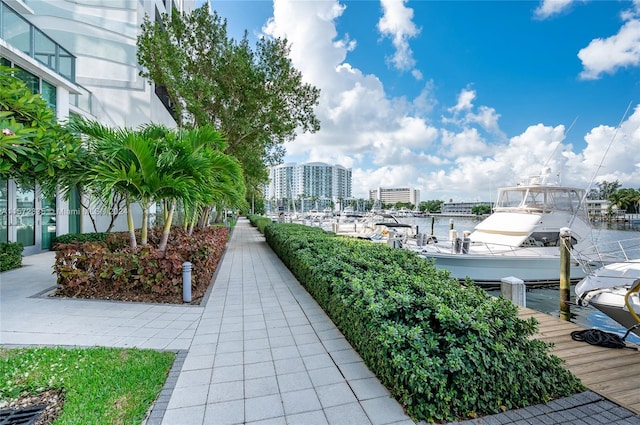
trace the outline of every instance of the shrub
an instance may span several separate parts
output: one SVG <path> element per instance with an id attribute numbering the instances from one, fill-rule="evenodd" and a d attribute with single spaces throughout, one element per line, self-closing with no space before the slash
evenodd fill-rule
<path id="1" fill-rule="evenodd" d="M 78 244 L 86 242 L 101 242 L 106 241 L 107 233 L 101 232 L 95 232 L 93 233 L 80 233 L 60 235 L 55 237 L 52 244 L 53 250 L 57 249 L 57 245 L 72 244 Z"/>
<path id="2" fill-rule="evenodd" d="M 149 296 L 156 297 L 158 302 L 181 302 L 182 286 L 182 264 L 186 261 L 192 262 L 192 299 L 197 300 L 203 296 L 213 277 L 216 268 L 225 248 L 228 235 L 228 227 L 213 227 L 204 229 L 195 229 L 193 235 L 189 235 L 181 228 L 172 229 L 167 249 L 164 253 L 155 248 L 163 229 L 155 227 L 149 234 L 149 245 L 135 248 L 128 247 L 128 232 L 110 233 L 104 242 L 87 242 L 79 244 L 58 245 L 54 270 L 57 275 L 57 295 L 91 298 L 108 294 L 110 298 L 132 300 L 139 298 L 147 300 Z"/>
<path id="3" fill-rule="evenodd" d="M 550 354 L 547 344 L 530 338 L 538 328 L 534 319 L 524 320 L 517 317 L 517 306 L 502 298 L 492 298 L 482 289 L 470 283 L 464 287 L 445 271 L 437 270 L 432 263 L 407 250 L 391 249 L 384 245 L 336 236 L 321 229 L 292 224 L 273 224 L 265 228 L 266 241 L 327 313 L 371 369 L 415 419 L 431 421 L 453 421 L 543 402 L 583 390 L 579 380 L 562 367 L 562 360 Z"/>
<path id="4" fill-rule="evenodd" d="M 0 272 L 22 267 L 22 260 L 23 244 L 16 242 L 5 242 L 0 244 Z"/>
<path id="5" fill-rule="evenodd" d="M 251 215 L 248 217 L 251 224 L 255 227 L 257 227 L 260 232 L 264 234 L 264 231 L 265 227 L 273 223 L 272 219 L 271 219 L 267 217 L 256 215 Z"/>

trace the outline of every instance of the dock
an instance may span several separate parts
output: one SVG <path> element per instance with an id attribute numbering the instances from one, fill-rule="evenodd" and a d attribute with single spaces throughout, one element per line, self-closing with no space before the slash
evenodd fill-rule
<path id="1" fill-rule="evenodd" d="M 613 402 L 635 413 L 640 415 L 640 351 L 628 349 L 609 348 L 592 345 L 582 341 L 574 341 L 571 336 L 571 332 L 586 328 L 553 316 L 530 309 L 521 307 L 519 315 L 523 320 L 533 316 L 539 323 L 539 331 L 533 338 L 549 343 L 553 343 L 551 353 L 566 361 L 565 367 L 581 380 L 583 384 L 592 391 Z M 627 343 L 630 347 L 635 345 Z"/>

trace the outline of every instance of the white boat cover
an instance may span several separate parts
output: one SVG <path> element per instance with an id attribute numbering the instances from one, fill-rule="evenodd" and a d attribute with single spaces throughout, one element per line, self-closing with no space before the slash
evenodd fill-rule
<path id="1" fill-rule="evenodd" d="M 475 231 L 470 235 L 470 239 L 475 242 L 481 242 L 485 243 L 517 247 L 521 245 L 537 227 L 541 224 L 542 216 L 537 214 L 527 214 L 503 212 L 499 212 L 493 214 L 475 227 Z"/>

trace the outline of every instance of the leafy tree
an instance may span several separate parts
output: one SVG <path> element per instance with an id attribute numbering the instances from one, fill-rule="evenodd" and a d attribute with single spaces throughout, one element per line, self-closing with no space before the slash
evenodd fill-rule
<path id="1" fill-rule="evenodd" d="M 438 213 L 441 211 L 441 207 L 443 203 L 443 201 L 439 200 L 431 200 L 427 201 L 424 201 L 420 202 L 419 207 L 420 212 Z"/>
<path id="2" fill-rule="evenodd" d="M 153 22 L 146 16 L 137 42 L 139 63 L 144 67 L 140 74 L 165 87 L 176 110 L 177 119 L 182 126 L 211 124 L 224 135 L 228 144 L 225 153 L 235 156 L 242 164 L 249 198 L 258 194 L 258 188 L 268 180 L 267 165 L 280 163 L 284 152 L 283 143 L 295 139 L 296 131 L 311 132 L 319 131 L 320 125 L 313 108 L 318 104 L 319 89 L 303 82 L 301 73 L 294 68 L 289 58 L 289 47 L 286 39 L 260 39 L 253 50 L 249 45 L 246 33 L 239 43 L 228 37 L 226 21 L 203 5 L 190 13 L 182 13 L 174 9 L 171 15 L 163 14 L 159 22 Z"/>
<path id="3" fill-rule="evenodd" d="M 473 206 L 471 210 L 472 214 L 478 215 L 482 215 L 491 213 L 492 208 L 490 205 L 482 204 L 484 205 L 479 205 Z"/>
<path id="4" fill-rule="evenodd" d="M 608 198 L 611 203 L 619 208 L 619 210 L 629 212 L 638 213 L 640 209 L 640 191 L 632 188 L 622 188 L 612 193 Z"/>
<path id="5" fill-rule="evenodd" d="M 598 189 L 591 189 L 588 195 L 588 199 L 607 199 L 618 190 L 622 186 L 617 179 L 615 182 L 611 182 L 603 181 L 597 183 Z"/>
<path id="6" fill-rule="evenodd" d="M 14 69 L 0 66 L 0 178 L 13 178 L 21 182 L 38 182 L 47 196 L 55 193 L 56 184 L 55 177 L 57 171 L 66 169 L 77 154 L 80 144 L 66 129 L 57 122 L 54 112 L 39 94 L 31 92 L 24 82 L 13 76 Z"/>

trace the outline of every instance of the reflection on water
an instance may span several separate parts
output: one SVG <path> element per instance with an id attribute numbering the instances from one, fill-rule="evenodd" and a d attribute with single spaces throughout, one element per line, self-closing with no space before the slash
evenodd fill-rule
<path id="1" fill-rule="evenodd" d="M 571 305 L 571 322 L 586 328 L 596 328 L 622 336 L 626 333 L 626 329 L 592 306 L 582 307 Z M 592 244 L 599 246 L 609 244 L 615 241 L 626 240 L 640 237 L 640 223 L 633 224 L 625 223 L 593 223 Z M 528 289 L 526 303 L 529 308 L 555 316 L 560 318 L 560 303 L 559 286 L 551 286 L 551 287 Z M 433 221 L 433 229 L 436 236 L 444 238 L 448 236 L 448 232 L 451 220 L 455 229 L 460 233 L 465 230 L 473 231 L 475 227 L 482 219 L 437 217 Z M 401 218 L 401 222 L 419 226 L 419 232 L 431 233 L 432 219 L 428 218 Z M 626 340 L 640 345 L 640 337 L 631 333 Z M 500 289 L 487 289 L 489 293 L 496 296 L 500 295 Z M 572 286 L 571 292 L 572 302 L 575 296 L 574 286 Z"/>

